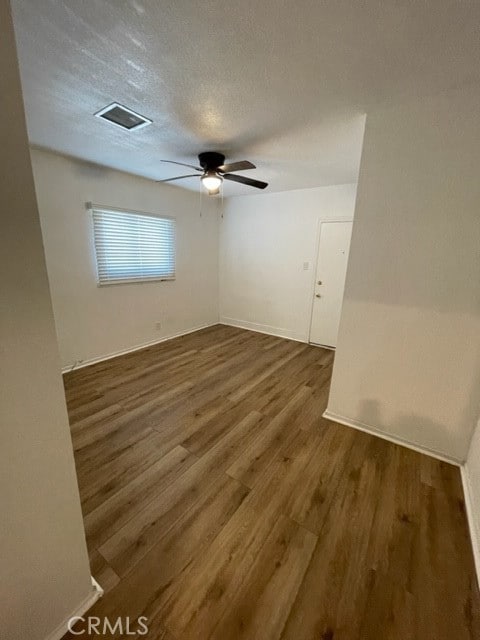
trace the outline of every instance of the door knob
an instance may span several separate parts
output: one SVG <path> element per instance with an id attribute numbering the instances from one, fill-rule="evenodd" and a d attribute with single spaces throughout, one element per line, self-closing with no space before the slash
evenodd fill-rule
<path id="1" fill-rule="evenodd" d="M 323 284 L 321 280 L 318 280 L 317 284 L 318 282 L 318 285 L 322 285 Z"/>
<path id="2" fill-rule="evenodd" d="M 317 298 L 321 298 L 321 295 L 317 293 L 316 296 Z"/>

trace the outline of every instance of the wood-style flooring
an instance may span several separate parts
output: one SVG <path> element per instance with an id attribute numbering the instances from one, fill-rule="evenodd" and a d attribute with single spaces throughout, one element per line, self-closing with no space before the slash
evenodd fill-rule
<path id="1" fill-rule="evenodd" d="M 65 375 L 65 386 L 92 573 L 107 592 L 89 613 L 104 619 L 147 617 L 148 640 L 407 640 L 480 639 L 480 605 L 458 468 L 388 442 L 323 419 L 332 368 L 333 352 L 275 337 L 218 325 Z M 103 637 L 135 637 L 108 632 Z"/>

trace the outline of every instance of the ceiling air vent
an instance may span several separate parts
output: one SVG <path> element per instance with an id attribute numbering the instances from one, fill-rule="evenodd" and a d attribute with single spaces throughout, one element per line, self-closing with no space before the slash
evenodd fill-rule
<path id="1" fill-rule="evenodd" d="M 106 120 L 117 126 L 121 127 L 128 130 L 136 130 L 146 126 L 153 122 L 149 119 L 117 103 L 113 103 L 94 114 L 95 116 Z"/>

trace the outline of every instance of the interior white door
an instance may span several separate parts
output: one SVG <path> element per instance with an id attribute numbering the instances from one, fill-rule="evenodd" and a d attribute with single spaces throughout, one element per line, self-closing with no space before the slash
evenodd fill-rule
<path id="1" fill-rule="evenodd" d="M 344 290 L 346 273 L 352 228 L 352 222 L 323 222 L 321 226 L 314 295 L 310 336 L 311 343 L 332 347 L 336 347 Z"/>

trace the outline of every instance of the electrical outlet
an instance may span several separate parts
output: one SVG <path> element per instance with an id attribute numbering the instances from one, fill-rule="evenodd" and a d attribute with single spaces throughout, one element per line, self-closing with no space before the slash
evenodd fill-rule
<path id="1" fill-rule="evenodd" d="M 162 323 L 161 321 L 157 321 L 155 324 L 155 329 L 157 330 L 161 330 L 162 328 Z"/>

